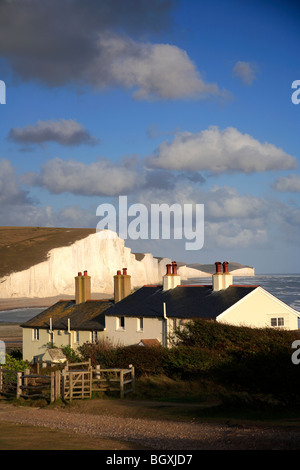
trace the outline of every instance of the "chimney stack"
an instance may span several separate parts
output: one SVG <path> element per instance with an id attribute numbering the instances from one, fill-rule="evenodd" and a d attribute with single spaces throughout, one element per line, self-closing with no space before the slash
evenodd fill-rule
<path id="1" fill-rule="evenodd" d="M 82 272 L 78 272 L 78 274 L 75 278 L 75 298 L 76 304 L 79 304 L 91 299 L 91 278 L 88 274 L 86 270 L 85 269 L 83 277 Z"/>
<path id="2" fill-rule="evenodd" d="M 218 291 L 222 289 L 223 289 L 223 275 L 221 271 L 221 263 L 219 262 L 215 262 L 216 270 L 217 271 L 213 274 L 212 279 L 213 291 Z"/>
<path id="3" fill-rule="evenodd" d="M 215 262 L 216 268 L 216 272 L 213 274 L 212 279 L 213 291 L 218 291 L 224 289 L 225 289 L 231 285 L 233 281 L 233 277 L 231 273 L 229 273 L 228 268 L 228 264 L 230 264 L 226 261 L 227 262 L 223 262 L 223 272 L 221 272 L 221 266 L 222 266 L 220 262 Z"/>
<path id="4" fill-rule="evenodd" d="M 123 268 L 123 274 L 121 274 L 121 270 L 117 270 L 117 275 L 114 276 L 114 299 L 115 303 L 119 302 L 120 301 L 124 298 L 131 294 L 131 276 L 127 274 L 127 268 Z"/>
<path id="5" fill-rule="evenodd" d="M 231 285 L 232 285 L 233 281 L 233 277 L 231 273 L 229 273 L 228 268 L 228 264 L 230 264 L 226 261 L 227 262 L 223 262 L 223 288 L 225 289 Z"/>
<path id="6" fill-rule="evenodd" d="M 168 290 L 176 287 L 181 284 L 181 279 L 177 272 L 177 263 L 173 260 L 172 264 L 168 264 L 166 265 L 167 271 L 165 275 L 163 277 L 163 290 Z"/>

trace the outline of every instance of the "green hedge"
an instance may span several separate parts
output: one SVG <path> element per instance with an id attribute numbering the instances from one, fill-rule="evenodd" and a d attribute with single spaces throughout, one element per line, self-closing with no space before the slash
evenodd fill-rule
<path id="1" fill-rule="evenodd" d="M 237 390 L 245 390 L 249 392 L 274 394 L 282 400 L 298 399 L 300 395 L 300 367 L 292 363 L 291 357 L 293 352 L 292 345 L 293 341 L 299 338 L 299 333 L 268 328 L 262 329 L 232 326 L 210 321 L 198 320 L 189 323 L 186 328 L 177 331 L 176 340 L 171 348 L 134 346 L 116 347 L 106 343 L 99 343 L 95 345 L 85 345 L 79 350 L 85 360 L 91 357 L 93 364 L 97 363 L 106 368 L 127 368 L 130 364 L 134 364 L 137 377 L 148 375 L 159 375 L 163 374 L 171 378 L 192 380 L 202 378 L 208 378 L 218 384 L 223 384 Z"/>

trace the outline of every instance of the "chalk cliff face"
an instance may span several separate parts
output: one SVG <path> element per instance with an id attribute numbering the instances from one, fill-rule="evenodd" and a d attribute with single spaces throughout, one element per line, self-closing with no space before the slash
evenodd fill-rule
<path id="1" fill-rule="evenodd" d="M 17 271 L 6 275 L 0 278 L 0 298 L 31 298 L 35 297 L 40 298 L 69 295 L 75 296 L 75 285 L 74 278 L 78 272 L 88 271 L 88 275 L 91 276 L 91 289 L 93 294 L 113 294 L 113 276 L 120 270 L 127 267 L 127 272 L 131 277 L 132 289 L 149 284 L 162 284 L 162 277 L 166 272 L 166 265 L 172 261 L 168 258 L 156 258 L 151 254 L 133 254 L 130 248 L 126 247 L 123 239 L 119 238 L 116 233 L 106 230 L 99 233 L 94 233 L 72 242 L 68 245 L 50 249 L 45 260 L 34 264 L 27 269 Z M 178 267 L 178 273 L 182 280 L 211 276 L 209 272 L 201 270 L 200 265 L 196 268 L 183 265 Z M 244 268 L 232 273 L 238 275 L 254 275 L 253 268 Z"/>
<path id="2" fill-rule="evenodd" d="M 139 257 L 132 253 L 130 248 L 126 247 L 124 242 L 115 232 L 105 231 L 105 233 L 95 233 L 70 245 L 50 250 L 46 261 L 36 264 L 25 270 L 13 273 L 0 279 L 0 294 L 1 298 L 22 297 L 50 297 L 60 295 L 74 295 L 74 278 L 78 272 L 86 270 L 91 277 L 91 287 L 93 293 L 113 293 L 113 276 L 123 268 L 127 268 L 127 273 L 131 275 L 132 287 L 136 287 L 147 284 L 155 284 L 160 283 L 166 269 L 166 264 L 171 262 L 169 258 L 158 259 L 149 254 L 145 254 Z"/>

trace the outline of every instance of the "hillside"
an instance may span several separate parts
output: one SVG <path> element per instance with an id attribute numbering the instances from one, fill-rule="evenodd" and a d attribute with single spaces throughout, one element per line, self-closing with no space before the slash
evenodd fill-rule
<path id="1" fill-rule="evenodd" d="M 132 253 L 130 248 L 126 247 L 124 240 L 120 239 L 116 233 L 107 231 L 103 232 L 101 237 L 92 229 L 47 228 L 39 227 L 0 227 L 0 254 L 1 258 L 0 275 L 0 297 L 5 298 L 40 298 L 64 295 L 74 295 L 74 276 L 80 271 L 87 270 L 92 279 L 92 293 L 113 294 L 113 277 L 117 271 L 125 267 L 132 278 L 132 288 L 143 285 L 160 283 L 165 271 L 166 264 L 172 261 L 168 258 L 162 258 L 156 257 L 149 253 Z M 179 273 L 183 279 L 211 276 L 213 265 L 203 265 L 199 264 L 187 265 L 179 263 Z M 247 274 L 250 268 L 244 267 L 236 262 L 230 265 L 243 275 L 253 275 L 252 271 Z"/>
<path id="2" fill-rule="evenodd" d="M 95 229 L 73 229 L 45 227 L 0 227 L 0 257 L 1 261 L 0 268 L 0 278 L 8 275 L 14 272 L 22 271 L 27 269 L 34 265 L 47 260 L 48 252 L 53 249 L 64 246 L 68 246 L 78 240 L 82 239 L 95 232 Z"/>

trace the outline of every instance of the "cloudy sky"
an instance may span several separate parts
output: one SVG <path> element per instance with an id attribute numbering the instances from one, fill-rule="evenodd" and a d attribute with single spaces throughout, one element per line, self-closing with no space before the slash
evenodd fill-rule
<path id="1" fill-rule="evenodd" d="M 0 215 L 1 225 L 76 227 L 96 227 L 99 219 L 96 214 L 98 205 L 110 203 L 118 210 L 119 196 L 128 196 L 128 204 L 142 203 L 150 210 L 151 204 L 204 204 L 204 244 L 201 250 L 185 250 L 185 240 L 128 239 L 125 244 L 136 251 L 150 252 L 158 256 L 167 256 L 178 261 L 205 263 L 228 260 L 254 266 L 257 273 L 292 273 L 300 271 L 300 183 L 299 162 L 300 108 L 297 104 L 297 86 L 292 83 L 300 79 L 299 62 L 299 5 L 293 1 L 234 0 L 68 0 L 0 0 L 0 79 L 6 84 L 6 104 L 0 104 Z"/>

